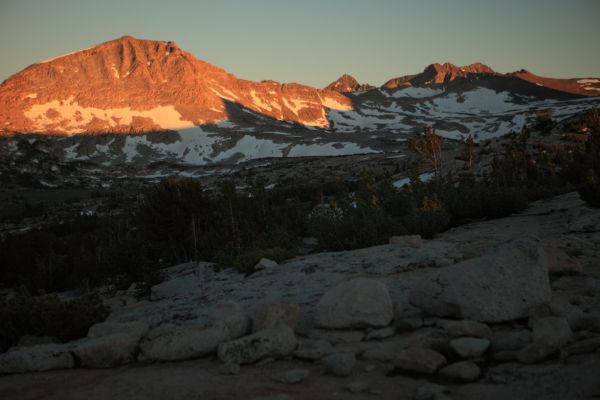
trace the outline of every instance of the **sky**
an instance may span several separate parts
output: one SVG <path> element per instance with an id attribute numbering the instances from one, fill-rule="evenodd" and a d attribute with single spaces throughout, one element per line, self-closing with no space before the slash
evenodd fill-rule
<path id="1" fill-rule="evenodd" d="M 539 75 L 559 78 L 600 76 L 600 0 L 590 0 L 282 0 L 0 0 L 0 81 L 38 61 L 81 49 L 126 35 L 144 39 L 171 40 L 198 58 L 225 69 L 241 78 L 255 80 L 269 79 L 284 82 L 294 82 L 323 87 L 344 73 L 349 73 L 362 82 L 379 85 L 391 78 L 421 72 L 428 64 L 450 62 L 459 65 L 482 62 L 500 72 L 509 72 L 524 68 Z"/>

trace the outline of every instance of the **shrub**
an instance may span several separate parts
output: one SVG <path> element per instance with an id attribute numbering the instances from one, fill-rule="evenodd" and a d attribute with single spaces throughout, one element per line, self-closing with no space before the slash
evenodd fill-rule
<path id="1" fill-rule="evenodd" d="M 275 261 L 279 263 L 295 256 L 295 252 L 288 249 L 277 247 L 273 248 L 250 250 L 244 252 L 235 257 L 231 263 L 232 267 L 240 272 L 249 274 L 254 272 L 254 267 L 262 258 L 266 258 Z"/>
<path id="2" fill-rule="evenodd" d="M 403 224 L 410 234 L 418 234 L 425 238 L 433 238 L 436 233 L 442 232 L 448 228 L 450 224 L 451 216 L 447 211 L 435 193 L 431 198 L 427 196 L 423 198 L 421 206 L 417 208 L 413 208 L 402 220 Z"/>
<path id="3" fill-rule="evenodd" d="M 56 337 L 63 341 L 69 341 L 86 336 L 90 326 L 104 320 L 109 315 L 109 310 L 97 294 L 89 294 L 74 300 L 63 301 L 54 295 L 39 297 L 32 297 L 27 294 L 19 293 L 14 298 L 0 301 L 0 347 L 6 348 L 15 345 L 21 336 L 25 335 L 48 336 Z"/>

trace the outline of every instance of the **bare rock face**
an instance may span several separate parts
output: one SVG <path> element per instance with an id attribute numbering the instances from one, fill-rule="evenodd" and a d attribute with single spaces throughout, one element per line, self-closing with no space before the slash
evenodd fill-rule
<path id="1" fill-rule="evenodd" d="M 75 367 L 75 361 L 66 345 L 56 344 L 45 344 L 28 347 L 16 347 L 0 355 L 0 374 L 21 373 L 26 372 L 45 371 L 59 369 L 67 369 Z"/>
<path id="2" fill-rule="evenodd" d="M 342 283 L 325 293 L 317 306 L 315 320 L 316 324 L 322 328 L 339 329 L 358 327 L 384 327 L 390 324 L 393 317 L 393 305 L 387 287 L 382 283 L 373 279 L 357 278 Z"/>
<path id="3" fill-rule="evenodd" d="M 551 292 L 547 269 L 538 262 L 536 241 L 520 240 L 502 244 L 480 257 L 468 260 L 443 269 L 431 277 L 423 279 L 410 294 L 409 301 L 414 305 L 432 314 L 440 316 L 457 316 L 483 322 L 497 322 L 508 321 L 526 317 L 530 308 L 549 301 Z"/>
<path id="4" fill-rule="evenodd" d="M 253 363 L 267 357 L 279 358 L 284 357 L 292 353 L 295 349 L 297 345 L 297 341 L 293 331 L 287 326 L 282 325 L 275 328 L 268 329 L 243 337 L 239 339 L 222 343 L 218 347 L 218 355 L 221 360 L 226 363 L 243 364 Z"/>
<path id="5" fill-rule="evenodd" d="M 110 335 L 88 339 L 77 345 L 73 351 L 80 362 L 82 366 L 90 368 L 107 368 L 134 362 L 136 359 L 136 355 L 140 338 L 124 333 L 116 333 Z"/>
<path id="6" fill-rule="evenodd" d="M 568 275 L 581 273 L 582 267 L 578 261 L 570 256 L 563 250 L 556 247 L 544 246 L 540 248 L 540 263 L 546 266 L 550 274 L 559 275 Z"/>
<path id="7" fill-rule="evenodd" d="M 253 316 L 253 332 L 275 327 L 279 325 L 286 325 L 293 329 L 296 327 L 300 312 L 300 308 L 297 304 L 280 302 L 280 303 L 265 304 L 258 307 Z"/>

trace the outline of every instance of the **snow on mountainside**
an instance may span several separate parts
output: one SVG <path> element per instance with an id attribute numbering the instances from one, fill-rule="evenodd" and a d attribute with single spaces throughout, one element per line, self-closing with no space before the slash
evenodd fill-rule
<path id="1" fill-rule="evenodd" d="M 501 75 L 482 63 L 459 67 L 452 64 L 431 64 L 418 74 L 391 79 L 378 89 L 359 84 L 352 76 L 344 75 L 322 90 L 294 83 L 286 84 L 270 81 L 256 82 L 240 79 L 183 51 L 173 42 L 141 40 L 127 36 L 93 47 L 37 63 L 14 75 L 0 85 L 0 135 L 38 134 L 31 137 L 32 142 L 44 137 L 43 147 L 61 160 L 91 162 L 105 167 L 118 164 L 147 165 L 154 162 L 169 162 L 192 165 L 238 162 L 267 157 L 327 156 L 402 151 L 399 145 L 411 134 L 429 124 L 446 138 L 461 139 L 471 135 L 477 140 L 485 140 L 519 130 L 541 110 L 551 110 L 555 119 L 565 118 L 600 103 L 600 78 L 556 79 L 540 77 L 524 71 Z M 8 138 L 6 143 L 0 142 L 0 152 L 16 152 Z"/>

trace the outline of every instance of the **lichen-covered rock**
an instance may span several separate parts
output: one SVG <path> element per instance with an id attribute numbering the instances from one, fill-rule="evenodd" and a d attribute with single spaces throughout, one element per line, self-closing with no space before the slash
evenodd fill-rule
<path id="1" fill-rule="evenodd" d="M 222 343 L 218 346 L 218 355 L 221 360 L 226 363 L 245 364 L 255 362 L 266 357 L 280 358 L 291 354 L 296 349 L 297 341 L 293 331 L 288 327 L 284 325 L 277 326 L 279 327 L 264 330 L 235 340 Z"/>
<path id="2" fill-rule="evenodd" d="M 393 305 L 386 285 L 376 280 L 364 278 L 357 278 L 342 283 L 327 292 L 321 299 L 317 306 L 315 320 L 316 324 L 320 327 L 338 329 L 369 326 L 376 327 L 384 327 L 390 324 L 393 317 Z"/>

